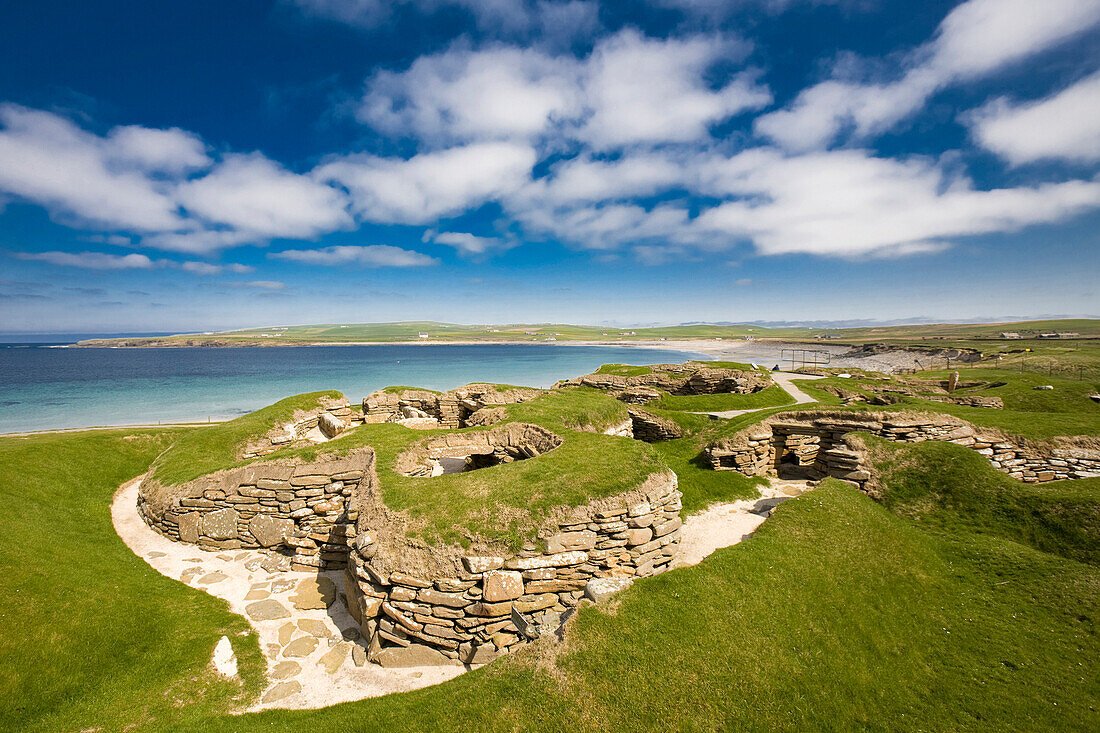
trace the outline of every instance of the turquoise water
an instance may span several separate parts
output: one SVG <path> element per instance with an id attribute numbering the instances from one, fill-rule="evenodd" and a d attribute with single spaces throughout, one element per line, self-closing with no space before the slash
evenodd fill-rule
<path id="1" fill-rule="evenodd" d="M 478 380 L 546 388 L 558 380 L 591 372 L 605 362 L 640 364 L 682 361 L 701 357 L 689 352 L 606 346 L 469 345 L 461 346 L 394 345 L 267 348 L 167 348 L 117 349 L 54 348 L 40 345 L 0 344 L 0 433 L 78 427 L 224 419 L 243 414 L 293 394 L 324 389 L 340 389 L 353 403 L 380 387 L 398 384 L 445 390 Z"/>

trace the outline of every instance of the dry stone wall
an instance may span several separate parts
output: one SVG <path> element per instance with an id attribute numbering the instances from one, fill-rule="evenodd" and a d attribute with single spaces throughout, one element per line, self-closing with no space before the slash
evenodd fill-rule
<path id="1" fill-rule="evenodd" d="M 637 409 L 628 410 L 631 421 L 631 436 L 638 440 L 651 443 L 672 440 L 682 437 L 682 430 L 678 424 L 671 420 Z"/>
<path id="2" fill-rule="evenodd" d="M 1024 445 L 999 435 L 985 434 L 968 422 L 950 416 L 918 413 L 827 413 L 810 411 L 776 415 L 731 437 L 710 445 L 706 451 L 707 459 L 714 470 L 734 470 L 750 476 L 769 474 L 812 479 L 831 477 L 849 481 L 865 489 L 872 477 L 861 454 L 848 438 L 851 433 L 864 432 L 898 442 L 946 441 L 968 447 L 988 457 L 994 467 L 1023 482 L 1032 483 L 1100 476 L 1100 450 L 1083 446 L 1054 446 Z"/>
<path id="3" fill-rule="evenodd" d="M 347 536 L 357 516 L 352 498 L 373 465 L 373 451 L 363 447 L 343 457 L 331 456 L 315 462 L 297 464 L 285 461 L 261 461 L 242 467 L 217 472 L 179 486 L 165 487 L 147 479 L 139 495 L 139 511 L 149 525 L 166 537 L 210 550 L 249 548 L 271 548 L 289 555 L 293 569 L 343 568 L 347 560 Z"/>
<path id="4" fill-rule="evenodd" d="M 424 578 L 380 558 L 380 534 L 373 529 L 379 515 L 365 510 L 360 515 L 345 578 L 349 608 L 369 643 L 368 658 L 384 666 L 487 662 L 521 644 L 556 631 L 583 597 L 600 598 L 636 578 L 654 575 L 668 569 L 680 537 L 681 496 L 671 471 L 654 475 L 636 491 L 576 509 L 543 529 L 541 544 L 527 544 L 521 552 L 455 556 L 448 571 Z M 377 506 L 378 498 L 363 494 L 365 506 Z M 364 484 L 366 493 L 378 487 Z"/>

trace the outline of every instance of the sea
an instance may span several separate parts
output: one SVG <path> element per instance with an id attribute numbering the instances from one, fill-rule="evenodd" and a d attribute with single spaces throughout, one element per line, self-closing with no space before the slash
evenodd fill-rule
<path id="1" fill-rule="evenodd" d="M 50 341 L 12 338 L 0 344 L 0 433 L 121 425 L 214 421 L 233 418 L 297 393 L 327 389 L 339 390 L 355 403 L 374 390 L 393 384 L 444 390 L 479 381 L 547 388 L 558 380 L 589 373 L 604 363 L 650 364 L 708 358 L 693 352 L 610 346 L 530 345 L 402 345 L 200 348 L 77 348 L 63 336 Z"/>

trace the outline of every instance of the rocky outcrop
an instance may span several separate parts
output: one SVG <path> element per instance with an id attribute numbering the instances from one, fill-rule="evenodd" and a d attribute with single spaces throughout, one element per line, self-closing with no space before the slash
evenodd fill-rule
<path id="1" fill-rule="evenodd" d="M 849 435 L 854 433 L 867 433 L 898 442 L 946 441 L 968 447 L 988 457 L 993 467 L 1023 482 L 1032 483 L 1100 476 L 1100 451 L 1091 446 L 1066 444 L 1052 445 L 1019 442 L 991 431 L 984 431 L 961 419 L 939 414 L 904 412 L 895 413 L 806 411 L 775 415 L 754 426 L 713 444 L 706 449 L 705 456 L 714 470 L 734 470 L 749 476 L 770 474 L 815 480 L 829 476 L 849 481 L 865 489 L 872 477 Z"/>
<path id="2" fill-rule="evenodd" d="M 171 539 L 213 550 L 248 548 L 269 548 L 289 554 L 294 569 L 343 567 L 347 558 L 346 536 L 356 517 L 352 499 L 374 461 L 373 450 L 361 448 L 345 456 L 328 456 L 314 462 L 266 461 L 217 472 L 178 486 L 164 486 L 151 478 L 143 482 L 138 503 L 139 513 L 152 528 Z"/>
<path id="3" fill-rule="evenodd" d="M 384 666 L 487 662 L 521 644 L 557 631 L 594 580 L 645 577 L 667 570 L 679 541 L 681 501 L 674 474 L 668 472 L 654 475 L 633 492 L 576 508 L 541 529 L 541 542 L 527 545 L 518 553 L 451 554 L 439 572 L 427 575 L 410 572 L 400 564 L 403 553 L 386 546 L 386 511 L 375 498 L 365 496 L 346 576 L 348 605 L 368 643 L 368 657 Z"/>

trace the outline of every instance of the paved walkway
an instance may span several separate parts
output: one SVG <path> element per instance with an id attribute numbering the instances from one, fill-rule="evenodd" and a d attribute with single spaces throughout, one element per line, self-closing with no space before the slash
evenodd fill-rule
<path id="1" fill-rule="evenodd" d="M 465 670 L 460 666 L 436 666 L 387 669 L 366 661 L 365 650 L 358 641 L 358 630 L 340 593 L 342 571 L 318 573 L 281 570 L 270 554 L 254 550 L 211 552 L 167 539 L 150 528 L 136 511 L 140 478 L 123 485 L 114 497 L 111 509 L 114 528 L 125 543 L 159 573 L 227 601 L 232 611 L 246 618 L 259 636 L 259 646 L 267 662 L 268 684 L 254 708 L 316 708 L 428 686 L 454 678 Z M 218 641 L 211 638 L 211 654 Z"/>
<path id="2" fill-rule="evenodd" d="M 815 380 L 824 378 L 816 375 L 808 375 L 784 372 L 772 372 L 771 375 L 774 381 L 795 400 L 794 404 L 806 404 L 818 401 L 804 392 L 795 385 L 792 380 Z M 753 409 L 701 412 L 694 414 L 705 414 L 721 418 L 732 418 L 770 408 L 753 408 Z"/>

